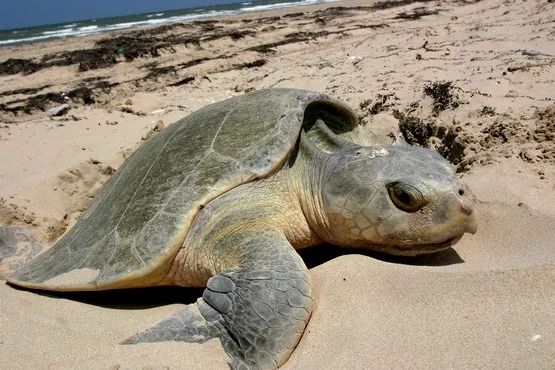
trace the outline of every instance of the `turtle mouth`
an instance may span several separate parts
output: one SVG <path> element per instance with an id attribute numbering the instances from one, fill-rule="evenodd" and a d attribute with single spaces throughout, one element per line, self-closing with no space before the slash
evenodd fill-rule
<path id="1" fill-rule="evenodd" d="M 457 234 L 439 242 L 423 242 L 391 244 L 383 247 L 383 250 L 388 253 L 396 255 L 411 256 L 433 253 L 445 250 L 449 248 L 455 244 L 463 237 L 465 233 L 475 234 L 477 231 L 477 223 L 475 217 L 470 217 L 465 225 L 459 229 Z"/>
<path id="2" fill-rule="evenodd" d="M 433 243 L 417 243 L 398 245 L 394 245 L 384 246 L 383 249 L 384 252 L 395 255 L 408 256 L 413 256 L 438 252 L 449 248 L 455 244 L 462 238 L 463 234 L 462 234 L 447 239 L 441 242 Z"/>

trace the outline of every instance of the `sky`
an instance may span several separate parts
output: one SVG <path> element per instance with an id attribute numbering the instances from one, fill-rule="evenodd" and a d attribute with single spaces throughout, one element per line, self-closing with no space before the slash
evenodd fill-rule
<path id="1" fill-rule="evenodd" d="M 21 28 L 41 25 L 63 23 L 74 21 L 159 11 L 240 2 L 239 0 L 0 0 L 0 30 L 5 29 Z"/>

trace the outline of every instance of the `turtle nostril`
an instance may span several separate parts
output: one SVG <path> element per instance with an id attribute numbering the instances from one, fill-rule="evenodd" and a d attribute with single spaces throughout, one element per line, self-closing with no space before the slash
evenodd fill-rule
<path id="1" fill-rule="evenodd" d="M 463 196 L 465 193 L 464 188 L 463 190 L 462 188 L 458 190 L 458 194 L 461 196 Z"/>
<path id="2" fill-rule="evenodd" d="M 467 215 L 471 215 L 473 212 L 473 208 L 472 204 L 468 203 L 464 203 L 461 205 L 461 209 L 463 213 Z"/>

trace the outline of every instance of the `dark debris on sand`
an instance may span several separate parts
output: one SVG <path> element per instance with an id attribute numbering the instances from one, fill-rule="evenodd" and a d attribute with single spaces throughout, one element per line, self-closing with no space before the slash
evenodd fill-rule
<path id="1" fill-rule="evenodd" d="M 388 112 L 394 116 L 398 121 L 398 127 L 403 139 L 409 144 L 433 149 L 437 150 L 442 156 L 457 167 L 457 171 L 462 172 L 469 169 L 471 163 L 466 154 L 466 149 L 473 140 L 465 135 L 461 125 L 457 123 L 450 125 L 436 124 L 436 114 L 433 112 L 426 117 L 422 118 L 415 113 L 420 107 L 420 102 L 414 102 L 404 109 L 400 111 L 399 104 L 400 99 L 394 93 L 378 94 L 372 99 L 363 100 L 359 105 L 359 119 L 362 123 L 369 116 L 373 116 L 384 112 Z"/>
<path id="2" fill-rule="evenodd" d="M 18 110 L 22 110 L 27 113 L 31 113 L 32 111 L 37 109 L 45 111 L 50 107 L 51 103 L 55 103 L 62 104 L 66 103 L 66 97 L 73 101 L 88 105 L 93 104 L 95 101 L 92 90 L 87 87 L 79 87 L 66 93 L 51 93 L 40 94 L 29 98 L 26 104 L 15 108 Z"/>
<path id="3" fill-rule="evenodd" d="M 0 75 L 13 75 L 21 73 L 25 75 L 33 73 L 41 69 L 41 65 L 37 63 L 30 60 L 24 59 L 11 58 L 1 63 L 0 64 Z"/>
<path id="4" fill-rule="evenodd" d="M 153 58 L 159 57 L 163 52 L 175 52 L 174 47 L 178 45 L 198 45 L 202 42 L 208 42 L 223 38 L 229 38 L 234 41 L 250 36 L 255 37 L 258 32 L 264 32 L 264 30 L 248 29 L 226 29 L 223 25 L 234 21 L 220 20 L 199 20 L 188 23 L 165 25 L 150 29 L 141 29 L 127 32 L 115 37 L 111 36 L 98 40 L 91 49 L 75 50 L 58 53 L 47 54 L 41 60 L 19 59 L 12 58 L 0 63 L 0 75 L 31 74 L 46 68 L 57 66 L 64 66 L 77 65 L 80 72 L 110 67 L 122 61 L 132 61 L 138 58 L 148 57 Z M 256 19 L 244 19 L 241 23 L 274 24 L 279 21 L 287 21 L 294 18 L 311 19 L 316 23 L 323 24 L 333 21 L 334 17 L 348 15 L 358 11 L 372 11 L 393 8 L 415 3 L 424 3 L 432 0 L 411 0 L 391 1 L 381 1 L 371 6 L 337 7 L 332 7 L 310 13 L 299 12 L 286 14 L 282 16 L 263 17 Z M 287 35 L 285 39 L 268 44 L 259 45 L 246 49 L 263 53 L 273 52 L 276 47 L 292 43 L 304 42 L 326 36 L 331 33 L 341 33 L 349 30 L 335 32 L 318 31 L 298 32 Z M 180 35 L 174 31 L 183 29 L 190 30 Z M 367 25 L 355 25 L 353 29 L 370 27 Z"/>
<path id="5" fill-rule="evenodd" d="M 360 104 L 360 108 L 364 116 L 369 115 L 375 115 L 380 113 L 386 111 L 393 106 L 392 100 L 400 100 L 393 92 L 388 94 L 378 94 L 374 100 L 370 99 L 365 101 Z"/>
<path id="6" fill-rule="evenodd" d="M 24 88 L 6 91 L 0 93 L 0 96 L 4 96 L 17 95 L 21 94 L 24 95 L 31 95 L 35 94 L 40 91 L 50 87 L 53 85 L 45 85 L 40 87 L 34 88 Z"/>
<path id="7" fill-rule="evenodd" d="M 425 121 L 418 117 L 403 113 L 399 111 L 394 111 L 394 115 L 399 121 L 399 128 L 406 142 L 412 145 L 416 145 L 425 147 L 429 147 L 429 139 L 435 134 L 437 127 L 433 122 Z"/>
<path id="8" fill-rule="evenodd" d="M 397 19 L 412 20 L 417 20 L 425 16 L 438 14 L 440 12 L 437 10 L 433 10 L 422 7 L 414 9 L 412 11 L 404 12 L 399 13 L 398 15 L 393 18 Z"/>
<path id="9" fill-rule="evenodd" d="M 234 69 L 247 69 L 264 66 L 268 61 L 265 59 L 258 59 L 254 61 L 246 63 L 240 64 L 234 66 Z"/>
<path id="10" fill-rule="evenodd" d="M 95 91 L 100 92 L 107 93 L 118 83 L 109 83 L 106 81 L 100 81 L 88 88 L 87 83 L 82 83 L 81 86 L 66 92 L 51 92 L 35 95 L 28 98 L 15 100 L 7 104 L 0 104 L 0 111 L 9 112 L 13 114 L 25 113 L 30 114 L 37 110 L 44 111 L 57 104 L 59 105 L 64 104 L 70 101 L 77 104 L 90 105 L 96 103 L 95 95 Z"/>
<path id="11" fill-rule="evenodd" d="M 187 84 L 195 80 L 195 77 L 187 76 L 189 77 L 185 77 L 185 78 L 178 81 L 170 84 L 169 86 L 179 86 Z"/>
<path id="12" fill-rule="evenodd" d="M 387 0 L 369 6 L 333 7 L 309 13 L 298 12 L 277 16 L 253 18 L 240 21 L 226 20 L 200 20 L 187 23 L 178 23 L 146 29 L 139 29 L 104 37 L 96 41 L 93 46 L 86 49 L 72 50 L 46 54 L 40 59 L 20 59 L 12 58 L 0 63 L 0 75 L 30 74 L 53 67 L 76 66 L 78 71 L 83 72 L 111 67 L 116 64 L 141 58 L 156 58 L 167 53 L 174 53 L 178 46 L 201 48 L 203 43 L 224 39 L 234 41 L 250 37 L 253 45 L 241 51 L 253 51 L 266 55 L 276 52 L 279 46 L 317 41 L 318 39 L 359 29 L 385 27 L 385 24 L 354 24 L 334 30 L 325 30 L 320 27 L 333 22 L 340 16 L 349 16 L 358 12 L 382 10 L 417 3 L 424 3 L 431 0 L 411 0 L 391 1 Z M 0 110 L 18 115 L 39 110 L 44 111 L 56 104 L 65 104 L 69 98 L 75 104 L 92 104 L 100 94 L 108 94 L 117 83 L 107 82 L 108 77 L 90 77 L 83 80 L 69 92 L 53 91 L 42 93 L 48 86 L 2 92 L 0 96 L 23 95 L 32 96 L 0 103 Z M 127 82 L 140 86 L 143 81 L 159 81 L 166 86 L 181 86 L 193 82 L 197 76 L 182 72 L 186 69 L 213 60 L 231 58 L 234 54 L 205 57 L 181 62 L 168 66 L 160 66 L 155 61 L 139 68 L 146 68 L 146 74 L 141 78 Z M 310 21 L 306 25 L 317 26 L 307 31 L 298 31 L 287 34 L 270 43 L 255 43 L 257 34 L 285 27 L 285 23 L 293 21 Z M 263 67 L 270 61 L 264 57 L 233 65 L 227 70 Z M 370 114 L 375 114 L 388 107 L 387 97 L 382 97 L 383 101 L 375 101 L 370 110 Z M 227 69 L 215 69 L 220 73 Z"/>
<path id="13" fill-rule="evenodd" d="M 468 170 L 469 166 L 465 153 L 468 144 L 467 140 L 461 133 L 457 127 L 449 128 L 443 126 L 439 127 L 431 120 L 427 120 L 414 116 L 409 113 L 405 113 L 395 110 L 394 115 L 399 121 L 399 128 L 405 141 L 411 145 L 415 145 L 435 149 L 446 159 L 457 167 L 457 172 L 462 172 Z"/>
<path id="14" fill-rule="evenodd" d="M 316 32 L 296 32 L 285 35 L 285 38 L 281 40 L 275 42 L 257 45 L 246 49 L 246 51 L 253 51 L 265 54 L 272 53 L 276 52 L 275 48 L 284 45 L 305 42 L 319 38 L 330 34 L 326 31 L 318 31 Z"/>
<path id="15" fill-rule="evenodd" d="M 431 84 L 425 86 L 423 91 L 425 95 L 430 96 L 434 100 L 433 113 L 436 115 L 445 110 L 457 108 L 461 103 L 458 96 L 454 92 L 453 81 L 442 81 L 440 82 L 435 82 Z"/>
<path id="16" fill-rule="evenodd" d="M 400 7 L 416 3 L 425 3 L 433 1 L 434 0 L 388 0 L 380 2 L 368 7 L 372 9 L 373 10 L 382 10 Z"/>

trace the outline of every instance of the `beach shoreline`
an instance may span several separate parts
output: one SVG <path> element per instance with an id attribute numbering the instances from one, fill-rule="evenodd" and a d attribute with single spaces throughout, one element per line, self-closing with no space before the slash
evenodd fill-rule
<path id="1" fill-rule="evenodd" d="M 261 12 L 291 8 L 302 8 L 307 6 L 337 2 L 339 0 L 285 0 L 281 2 L 259 0 L 254 4 L 250 2 L 239 2 L 224 4 L 177 9 L 169 9 L 123 15 L 115 15 L 91 18 L 92 14 L 66 22 L 45 24 L 36 26 L 24 26 L 20 28 L 9 28 L 0 30 L 0 46 L 18 45 L 72 37 L 79 37 L 93 35 L 111 31 L 130 30 L 144 27 L 165 25 L 207 19 L 214 19 L 215 17 L 251 13 L 256 14 Z"/>

